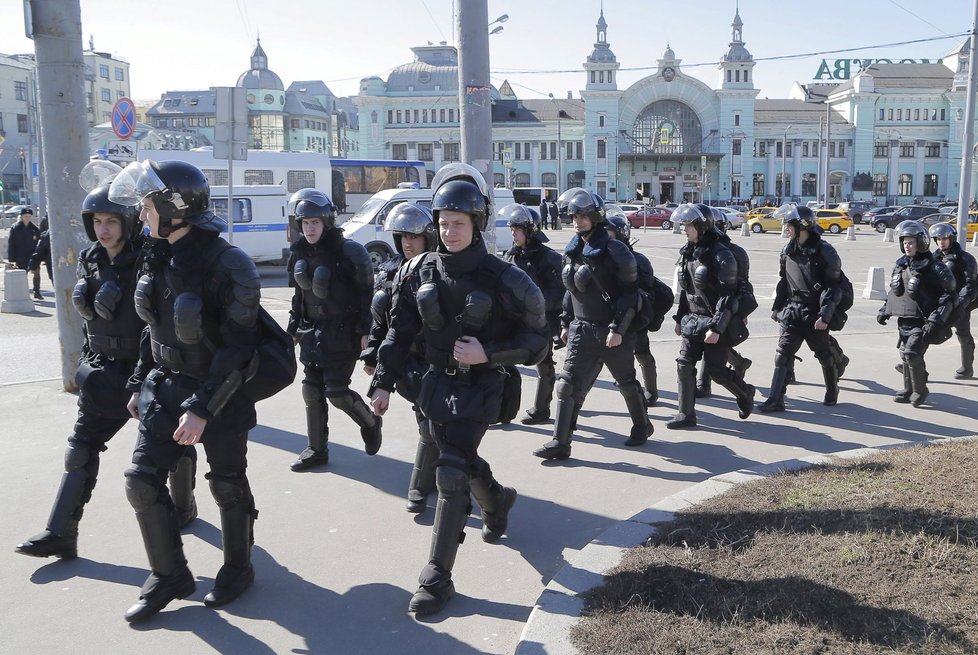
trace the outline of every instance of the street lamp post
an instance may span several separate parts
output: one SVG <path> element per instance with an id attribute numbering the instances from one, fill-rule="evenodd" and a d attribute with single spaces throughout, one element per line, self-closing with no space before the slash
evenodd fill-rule
<path id="1" fill-rule="evenodd" d="M 782 155 L 781 180 L 779 198 L 779 205 L 784 204 L 784 197 L 786 194 L 786 145 L 787 133 L 792 127 L 792 125 L 788 125 L 785 129 L 782 144 Z"/>
<path id="2" fill-rule="evenodd" d="M 561 127 L 561 118 L 560 111 L 553 93 L 548 93 L 549 97 L 553 103 L 556 111 L 557 123 L 557 190 L 559 196 L 562 184 L 562 167 L 561 162 L 562 158 Z"/>

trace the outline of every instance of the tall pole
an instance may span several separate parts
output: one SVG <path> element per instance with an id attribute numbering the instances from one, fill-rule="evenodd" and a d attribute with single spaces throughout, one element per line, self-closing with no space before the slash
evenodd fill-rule
<path id="1" fill-rule="evenodd" d="M 88 159 L 88 126 L 85 112 L 84 81 L 85 68 L 82 53 L 82 38 L 79 0 L 52 2 L 44 0 L 30 0 L 24 7 L 30 11 L 29 21 L 24 22 L 31 30 L 35 45 L 42 144 L 47 150 L 43 157 L 50 225 L 53 268 L 62 363 L 63 385 L 66 391 L 78 390 L 74 378 L 83 342 L 83 327 L 81 319 L 68 299 L 75 282 L 75 265 L 81 250 L 88 246 L 78 216 L 85 194 L 78 182 L 78 174 Z"/>
<path id="2" fill-rule="evenodd" d="M 782 144 L 782 155 L 781 180 L 779 205 L 784 203 L 784 196 L 787 195 L 786 184 L 786 144 L 787 134 L 792 126 L 788 125 L 785 129 Z"/>
<path id="3" fill-rule="evenodd" d="M 489 73 L 488 7 L 487 0 L 466 0 L 458 3 L 456 28 L 459 46 L 458 86 L 460 111 L 461 154 L 463 161 L 471 165 L 482 174 L 488 187 L 493 188 L 491 101 Z M 488 250 L 495 253 L 495 222 L 491 216 L 484 233 Z"/>
<path id="4" fill-rule="evenodd" d="M 824 191 L 823 208 L 828 210 L 829 204 L 830 172 L 831 169 L 829 151 L 829 145 L 831 130 L 831 106 L 827 98 L 826 100 L 825 135 L 825 146 Z"/>
<path id="5" fill-rule="evenodd" d="M 959 244 L 964 248 L 967 242 L 967 226 L 969 218 L 969 214 L 974 143 L 974 125 L 975 115 L 974 98 L 978 85 L 978 26 L 978 0 L 974 0 L 973 17 L 971 27 L 969 61 L 969 75 L 965 102 L 964 127 L 961 160 L 961 172 L 959 190 L 957 228 Z"/>
<path id="6" fill-rule="evenodd" d="M 557 193 L 560 194 L 562 185 L 562 167 L 561 163 L 562 155 L 561 124 L 561 120 L 560 111 L 555 98 L 551 92 L 549 96 L 554 106 L 556 112 L 557 124 Z"/>

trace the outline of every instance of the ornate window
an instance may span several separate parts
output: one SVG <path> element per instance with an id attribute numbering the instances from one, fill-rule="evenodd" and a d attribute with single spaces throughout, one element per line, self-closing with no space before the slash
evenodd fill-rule
<path id="1" fill-rule="evenodd" d="M 702 129 L 700 121 L 695 112 L 687 105 L 674 100 L 660 100 L 648 105 L 637 118 L 633 126 L 634 143 L 638 152 L 660 153 L 664 154 L 699 153 L 702 149 Z"/>

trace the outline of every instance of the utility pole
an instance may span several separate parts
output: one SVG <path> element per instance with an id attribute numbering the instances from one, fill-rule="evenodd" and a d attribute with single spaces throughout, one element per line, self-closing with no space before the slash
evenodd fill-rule
<path id="1" fill-rule="evenodd" d="M 782 143 L 781 172 L 781 180 L 779 198 L 779 205 L 784 204 L 784 198 L 788 193 L 786 181 L 786 154 L 787 136 L 788 132 L 792 127 L 792 125 L 788 125 L 785 129 Z"/>
<path id="2" fill-rule="evenodd" d="M 959 187 L 958 211 L 957 224 L 958 242 L 964 248 L 967 243 L 967 228 L 969 216 L 973 162 L 975 106 L 974 98 L 978 85 L 978 40 L 978 0 L 974 0 L 973 17 L 971 27 L 969 61 L 969 73 L 966 96 L 964 118 L 965 123 L 964 128 L 961 159 L 961 173 Z"/>
<path id="3" fill-rule="evenodd" d="M 482 174 L 489 189 L 493 187 L 492 133 L 491 110 L 491 89 L 489 79 L 488 0 L 466 0 L 458 5 L 456 29 L 458 37 L 458 85 L 460 116 L 461 158 Z M 495 253 L 495 217 L 490 215 L 483 235 L 489 252 Z"/>
<path id="4" fill-rule="evenodd" d="M 44 0 L 31 0 L 24 4 L 27 36 L 35 41 L 36 70 L 39 92 L 39 110 L 42 146 L 47 150 L 42 158 L 47 189 L 47 211 L 49 215 L 57 316 L 61 349 L 63 385 L 66 391 L 77 391 L 74 378 L 83 342 L 83 327 L 81 318 L 67 300 L 75 283 L 75 267 L 81 250 L 88 245 L 77 219 L 85 194 L 78 182 L 78 174 L 88 159 L 88 127 L 85 113 L 84 80 L 85 68 L 82 53 L 82 38 L 79 0 L 52 2 Z"/>
<path id="5" fill-rule="evenodd" d="M 829 209 L 830 174 L 831 168 L 829 152 L 829 143 L 831 136 L 831 106 L 827 97 L 826 99 L 825 136 L 825 145 L 824 192 L 823 209 Z"/>

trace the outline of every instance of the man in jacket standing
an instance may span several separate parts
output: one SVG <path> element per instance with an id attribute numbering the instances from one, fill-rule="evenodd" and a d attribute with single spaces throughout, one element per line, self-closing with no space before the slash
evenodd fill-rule
<path id="1" fill-rule="evenodd" d="M 30 271 L 30 260 L 37 246 L 41 232 L 39 228 L 31 222 L 33 210 L 25 206 L 21 211 L 18 222 L 9 230 L 7 259 L 18 269 Z M 39 300 L 43 299 L 40 289 L 40 272 L 38 267 L 32 271 L 33 279 L 33 298 Z"/>

